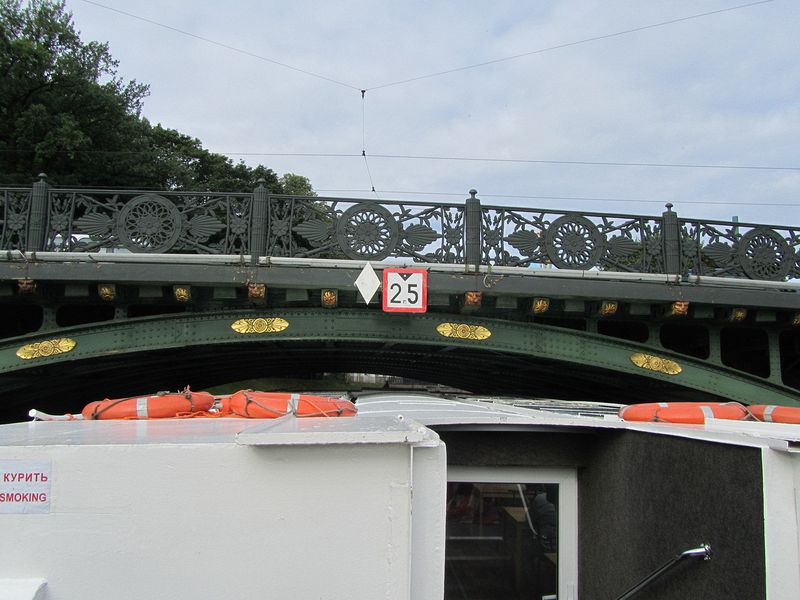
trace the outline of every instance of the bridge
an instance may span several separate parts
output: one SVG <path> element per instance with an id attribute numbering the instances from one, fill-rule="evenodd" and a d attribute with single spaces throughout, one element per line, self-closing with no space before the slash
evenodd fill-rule
<path id="1" fill-rule="evenodd" d="M 196 389 L 256 377 L 298 377 L 316 373 L 369 372 L 403 376 L 475 392 L 617 402 L 717 399 L 788 405 L 800 405 L 800 227 L 683 218 L 669 204 L 661 215 L 582 213 L 483 204 L 473 189 L 462 203 L 447 203 L 270 195 L 262 185 L 247 193 L 66 189 L 52 187 L 43 175 L 28 188 L 0 188 L 0 410 L 3 419 L 20 419 L 31 406 L 55 412 L 76 411 L 87 401 L 192 385 Z M 425 314 L 383 313 L 379 300 L 366 303 L 354 284 L 368 262 L 379 275 L 385 267 L 410 266 L 428 269 L 428 308 Z"/>

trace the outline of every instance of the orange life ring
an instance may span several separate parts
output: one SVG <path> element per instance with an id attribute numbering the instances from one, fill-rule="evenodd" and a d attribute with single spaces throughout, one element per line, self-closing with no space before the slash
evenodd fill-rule
<path id="1" fill-rule="evenodd" d="M 703 424 L 707 418 L 734 420 L 742 420 L 747 418 L 749 412 L 743 405 L 733 402 L 724 403 L 702 402 L 675 402 L 673 403 L 649 403 L 632 405 L 624 407 L 619 411 L 619 417 L 626 421 L 679 423 L 684 424 Z"/>
<path id="2" fill-rule="evenodd" d="M 96 401 L 87 404 L 81 412 L 85 420 L 137 419 L 152 419 L 176 417 L 179 413 L 192 413 L 211 409 L 215 400 L 214 396 L 206 392 L 193 392 L 187 389 L 183 392 L 170 393 L 162 392 L 152 395 Z"/>
<path id="3" fill-rule="evenodd" d="M 751 405 L 748 408 L 752 416 L 760 421 L 789 424 L 800 424 L 800 408 L 772 405 Z"/>
<path id="4" fill-rule="evenodd" d="M 355 416 L 357 409 L 353 403 L 343 399 L 328 397 L 287 393 L 263 392 L 247 390 L 241 390 L 222 399 L 220 411 L 223 415 L 235 415 L 251 418 L 276 418 L 290 414 L 300 417 L 347 416 Z"/>

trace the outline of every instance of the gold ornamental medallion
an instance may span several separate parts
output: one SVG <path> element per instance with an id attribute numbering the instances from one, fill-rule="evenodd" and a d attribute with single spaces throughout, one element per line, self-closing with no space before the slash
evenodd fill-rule
<path id="1" fill-rule="evenodd" d="M 483 326 L 477 325 L 472 325 L 460 323 L 449 323 L 445 322 L 437 326 L 437 332 L 444 337 L 475 340 L 484 340 L 488 338 L 492 335 L 490 330 Z"/>
<path id="2" fill-rule="evenodd" d="M 47 357 L 72 351 L 77 344 L 75 340 L 68 338 L 58 338 L 25 345 L 19 348 L 15 354 L 22 360 L 28 360 Z"/>
<path id="3" fill-rule="evenodd" d="M 635 353 L 631 355 L 630 360 L 637 366 L 641 368 L 670 375 L 676 375 L 682 372 L 682 367 L 675 361 L 653 355 L 641 353 Z"/>
<path id="4" fill-rule="evenodd" d="M 270 318 L 240 319 L 231 324 L 231 328 L 239 334 L 254 334 L 277 333 L 283 331 L 289 327 L 289 322 L 284 319 L 276 317 Z"/>

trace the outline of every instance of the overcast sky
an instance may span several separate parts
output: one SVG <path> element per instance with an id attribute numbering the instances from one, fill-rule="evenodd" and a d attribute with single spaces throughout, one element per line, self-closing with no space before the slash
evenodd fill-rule
<path id="1" fill-rule="evenodd" d="M 535 51 L 746 4 L 746 0 L 569 0 L 525 2 L 377 2 L 373 0 L 186 2 L 163 0 L 67 0 L 83 40 L 108 41 L 123 77 L 151 85 L 143 113 L 150 121 L 198 137 L 208 149 L 276 170 L 306 175 L 321 195 L 370 197 L 373 183 L 380 197 L 459 202 L 474 187 L 484 203 L 590 211 L 659 214 L 670 201 L 682 216 L 800 225 L 800 1 L 777 0 L 551 50 Z M 783 167 L 779 169 L 690 168 L 381 158 L 376 155 L 397 155 L 559 161 Z M 381 86 L 434 73 L 527 53 L 519 58 L 386 87 Z M 103 7 L 123 11 L 243 51 L 237 52 Z M 321 153 L 356 155 L 351 157 L 260 156 L 246 153 Z M 292 70 L 245 53 L 318 74 L 335 82 Z M 366 149 L 372 182 L 361 154 Z"/>

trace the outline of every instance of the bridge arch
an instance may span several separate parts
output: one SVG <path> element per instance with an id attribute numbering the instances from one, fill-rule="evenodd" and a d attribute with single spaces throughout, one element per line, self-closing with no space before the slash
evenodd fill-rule
<path id="1" fill-rule="evenodd" d="M 504 394 L 618 402 L 662 401 L 702 397 L 761 403 L 765 397 L 787 404 L 795 404 L 797 396 L 763 379 L 691 357 L 637 342 L 531 322 L 523 322 L 439 312 L 420 315 L 396 315 L 368 309 L 254 308 L 246 310 L 225 310 L 155 316 L 64 328 L 44 334 L 5 340 L 0 347 L 0 375 L 13 408 L 21 410 L 35 404 L 42 410 L 77 410 L 84 402 L 104 396 L 117 396 L 191 385 L 196 389 L 250 378 L 292 376 L 324 372 L 373 372 L 410 377 L 483 394 Z"/>

